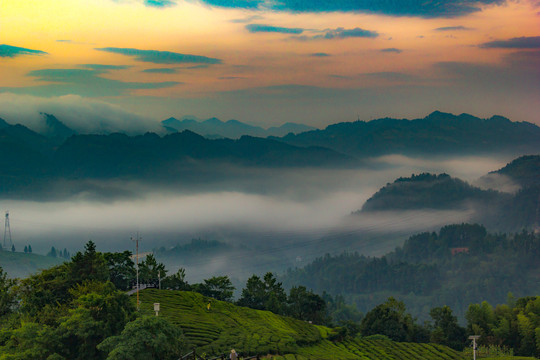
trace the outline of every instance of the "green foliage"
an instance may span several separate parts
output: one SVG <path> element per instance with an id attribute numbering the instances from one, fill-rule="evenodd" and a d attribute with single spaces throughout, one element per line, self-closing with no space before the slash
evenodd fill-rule
<path id="1" fill-rule="evenodd" d="M 452 311 L 449 306 L 444 306 L 431 309 L 430 315 L 434 322 L 432 331 L 430 337 L 431 342 L 445 345 L 459 351 L 464 348 L 466 338 L 465 329 L 459 326 L 457 321 L 457 317 L 453 316 Z"/>
<path id="2" fill-rule="evenodd" d="M 178 359 L 186 349 L 186 344 L 181 331 L 178 327 L 172 324 L 166 319 L 162 317 L 150 316 L 143 316 L 127 324 L 120 335 L 107 338 L 97 348 L 108 353 L 107 360 L 169 360 Z"/>
<path id="3" fill-rule="evenodd" d="M 60 347 L 60 342 L 54 331 L 54 329 L 45 325 L 30 322 L 28 323 L 22 323 L 19 328 L 10 330 L 0 330 L 0 360 L 62 360 L 65 359 L 54 350 Z"/>
<path id="4" fill-rule="evenodd" d="M 347 302 L 355 304 L 360 311 L 366 312 L 392 295 L 405 302 L 412 314 L 424 320 L 428 320 L 429 308 L 447 305 L 452 308 L 459 320 L 463 321 L 468 304 L 486 300 L 492 303 L 505 303 L 508 291 L 520 296 L 536 294 L 540 292 L 540 284 L 537 279 L 537 274 L 540 269 L 540 234 L 525 231 L 513 234 L 489 234 L 483 226 L 476 224 L 456 224 L 443 227 L 438 233 L 422 233 L 409 237 L 402 246 L 381 258 L 370 258 L 354 253 L 345 253 L 333 256 L 327 255 L 317 259 L 303 268 L 290 270 L 280 279 L 287 288 L 299 283 L 320 293 L 325 291 L 334 296 L 341 294 Z M 452 253 L 452 249 L 462 251 Z"/>
<path id="5" fill-rule="evenodd" d="M 13 308 L 16 303 L 16 295 L 13 288 L 17 281 L 7 278 L 7 274 L 6 274 L 0 265 L 0 319 L 12 312 Z"/>
<path id="6" fill-rule="evenodd" d="M 384 303 L 375 307 L 374 309 L 368 312 L 362 321 L 360 329 L 362 336 L 368 336 L 378 334 L 388 336 L 391 340 L 404 342 L 407 341 L 413 341 L 415 338 L 415 333 L 414 322 L 410 314 L 405 314 L 405 307 L 404 303 L 391 297 Z"/>
<path id="7" fill-rule="evenodd" d="M 497 306 L 495 309 L 488 303 L 484 301 L 480 304 L 471 304 L 466 315 L 468 323 L 467 327 L 469 332 L 474 334 L 481 335 L 479 343 L 486 346 L 502 346 L 512 350 L 516 355 L 527 356 L 540 356 L 540 296 L 521 298 L 514 302 L 511 297 L 509 304 Z"/>
<path id="8" fill-rule="evenodd" d="M 103 254 L 107 264 L 109 272 L 110 280 L 118 289 L 125 290 L 129 289 L 132 281 L 136 276 L 136 272 L 135 265 L 131 258 L 132 253 L 129 251 L 125 251 L 121 253 L 105 253 Z"/>
<path id="9" fill-rule="evenodd" d="M 191 288 L 187 281 L 185 279 L 185 268 L 180 268 L 176 274 L 170 275 L 166 277 L 166 278 L 162 280 L 162 288 L 172 290 L 190 290 Z"/>
<path id="10" fill-rule="evenodd" d="M 247 280 L 246 287 L 242 290 L 242 294 L 237 304 L 241 306 L 246 306 L 255 309 L 266 310 L 271 311 L 277 314 L 284 314 L 286 311 L 287 296 L 281 284 L 272 273 L 267 272 L 262 281 L 258 276 L 254 275 Z"/>
<path id="11" fill-rule="evenodd" d="M 69 277 L 73 283 L 78 283 L 85 280 L 107 281 L 109 278 L 109 273 L 106 261 L 103 254 L 96 251 L 96 246 L 91 240 L 85 245 L 85 249 L 84 253 L 78 252 L 73 256 L 69 265 L 69 271 L 70 269 Z"/>
<path id="12" fill-rule="evenodd" d="M 228 276 L 214 276 L 214 277 L 207 279 L 206 278 L 202 284 L 194 284 L 194 290 L 206 296 L 211 297 L 218 300 L 225 301 L 232 301 L 234 289 L 235 289 L 230 280 Z"/>
<path id="13" fill-rule="evenodd" d="M 145 260 L 139 263 L 139 279 L 141 283 L 152 284 L 158 285 L 159 278 L 164 279 L 167 271 L 163 263 L 158 263 L 156 259 L 152 253 L 146 256 Z"/>
<path id="14" fill-rule="evenodd" d="M 310 290 L 308 291 L 305 286 L 299 286 L 297 287 L 292 287 L 287 300 L 288 304 L 288 314 L 293 317 L 299 319 L 312 322 L 316 324 L 324 324 L 327 322 L 326 311 L 326 303 L 321 297 Z"/>

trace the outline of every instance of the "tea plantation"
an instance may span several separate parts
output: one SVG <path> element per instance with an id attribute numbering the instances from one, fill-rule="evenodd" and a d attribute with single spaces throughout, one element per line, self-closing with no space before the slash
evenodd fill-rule
<path id="1" fill-rule="evenodd" d="M 312 325 L 306 322 L 276 315 L 270 312 L 235 306 L 230 303 L 218 301 L 193 292 L 173 291 L 147 289 L 140 292 L 141 312 L 152 315 L 154 303 L 160 303 L 160 316 L 164 316 L 182 328 L 186 337 L 197 350 L 198 354 L 215 355 L 228 353 L 232 347 L 244 355 L 263 355 L 274 354 L 270 357 L 281 360 L 342 359 L 390 360 L 399 359 L 467 359 L 464 355 L 447 347 L 433 344 L 400 343 L 387 340 L 363 339 L 346 340 L 341 342 L 326 340 L 331 330 L 326 327 Z"/>

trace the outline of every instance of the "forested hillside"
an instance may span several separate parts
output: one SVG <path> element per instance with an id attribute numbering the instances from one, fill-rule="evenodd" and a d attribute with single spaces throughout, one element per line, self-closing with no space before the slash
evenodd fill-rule
<path id="1" fill-rule="evenodd" d="M 489 234 L 483 226 L 475 224 L 446 225 L 437 233 L 423 233 L 412 236 L 406 240 L 403 246 L 380 258 L 365 257 L 357 253 L 345 253 L 335 256 L 325 255 L 302 268 L 290 269 L 282 279 L 285 286 L 303 284 L 319 293 L 325 291 L 333 295 L 342 294 L 347 300 L 356 304 L 359 310 L 364 312 L 391 295 L 404 300 L 413 314 L 424 318 L 429 306 L 450 306 L 463 321 L 467 304 L 486 300 L 492 303 L 505 303 L 509 291 L 518 297 L 540 294 L 540 284 L 538 280 L 540 273 L 540 235 L 529 232 L 510 234 Z"/>

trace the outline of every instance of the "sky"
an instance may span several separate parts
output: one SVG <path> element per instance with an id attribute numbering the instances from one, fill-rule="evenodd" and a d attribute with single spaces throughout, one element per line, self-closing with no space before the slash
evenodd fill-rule
<path id="1" fill-rule="evenodd" d="M 515 121 L 527 121 L 540 124 L 540 1 L 536 0 L 426 0 L 395 1 L 340 0 L 1 0 L 0 5 L 0 115 L 13 123 L 23 108 L 37 112 L 51 109 L 61 114 L 72 113 L 90 120 L 111 117 L 121 122 L 156 123 L 166 118 L 190 115 L 206 118 L 234 119 L 265 127 L 294 122 L 320 127 L 341 121 L 368 120 L 381 117 L 418 118 L 437 110 L 459 114 L 464 112 L 486 118 L 498 113 Z"/>

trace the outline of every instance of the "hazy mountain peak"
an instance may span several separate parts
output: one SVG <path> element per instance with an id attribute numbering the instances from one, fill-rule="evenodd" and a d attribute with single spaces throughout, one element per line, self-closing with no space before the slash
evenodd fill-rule
<path id="1" fill-rule="evenodd" d="M 0 118 L 0 129 L 10 126 L 11 125 L 4 120 L 5 119 Z"/>
<path id="2" fill-rule="evenodd" d="M 54 115 L 41 112 L 40 111 L 40 115 L 45 118 L 46 129 L 45 130 L 45 135 L 51 137 L 56 137 L 62 139 L 62 140 L 76 133 L 75 131 L 68 127 L 62 122 L 55 117 Z"/>

